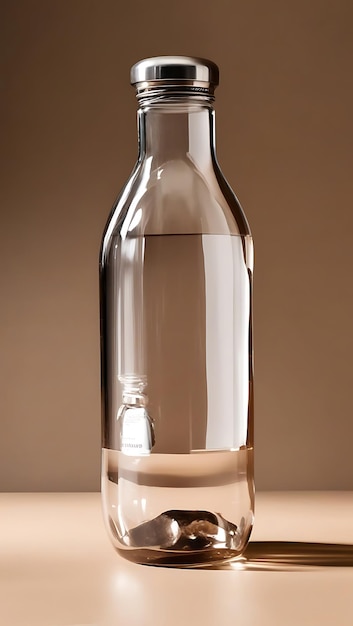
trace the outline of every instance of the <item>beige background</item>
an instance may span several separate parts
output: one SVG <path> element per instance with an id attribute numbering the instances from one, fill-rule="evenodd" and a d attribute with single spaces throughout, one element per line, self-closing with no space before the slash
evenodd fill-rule
<path id="1" fill-rule="evenodd" d="M 352 162 L 352 29 L 353 5 L 350 0 L 276 0 L 240 2 L 228 0 L 180 0 L 176 3 L 106 0 L 9 0 L 1 2 L 2 115 L 1 254 L 0 490 L 97 490 L 99 486 L 100 413 L 99 388 L 98 281 L 97 262 L 101 233 L 114 198 L 130 172 L 136 153 L 134 92 L 129 85 L 129 66 L 141 57 L 159 54 L 191 54 L 209 57 L 221 66 L 221 81 L 217 101 L 218 154 L 223 170 L 242 202 L 252 227 L 256 245 L 255 318 L 256 380 L 256 481 L 259 489 L 353 489 L 352 348 L 353 295 L 351 274 L 353 257 Z"/>

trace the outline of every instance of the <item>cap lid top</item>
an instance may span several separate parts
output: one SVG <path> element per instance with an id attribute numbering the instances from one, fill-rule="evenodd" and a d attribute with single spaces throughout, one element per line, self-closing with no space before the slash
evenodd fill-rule
<path id="1" fill-rule="evenodd" d="M 131 68 L 130 81 L 132 85 L 153 81 L 168 82 L 172 81 L 176 84 L 181 84 L 187 81 L 192 81 L 204 83 L 216 87 L 219 83 L 219 71 L 217 65 L 211 61 L 203 58 L 183 56 L 161 56 L 144 59 L 138 62 Z"/>

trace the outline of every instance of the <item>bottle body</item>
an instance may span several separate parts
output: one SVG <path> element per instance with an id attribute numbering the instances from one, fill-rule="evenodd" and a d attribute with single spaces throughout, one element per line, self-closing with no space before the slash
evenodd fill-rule
<path id="1" fill-rule="evenodd" d="M 251 234 L 239 204 L 222 177 L 212 149 L 213 109 L 202 103 L 179 102 L 154 105 L 140 112 L 140 137 L 144 146 L 141 157 L 108 222 L 102 245 L 101 264 L 102 391 L 103 407 L 102 497 L 105 521 L 113 545 L 125 557 L 140 563 L 187 566 L 218 562 L 239 556 L 244 550 L 252 528 L 254 505 L 253 462 L 252 317 L 251 313 L 253 257 Z"/>

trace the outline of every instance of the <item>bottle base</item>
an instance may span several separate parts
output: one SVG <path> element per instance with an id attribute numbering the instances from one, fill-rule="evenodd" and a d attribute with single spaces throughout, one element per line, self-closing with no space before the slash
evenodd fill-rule
<path id="1" fill-rule="evenodd" d="M 120 556 L 136 564 L 153 566 L 182 568 L 189 569 L 206 568 L 210 566 L 220 565 L 240 559 L 245 549 L 239 552 L 232 550 L 209 550 L 201 552 L 195 551 L 186 553 L 165 551 L 149 549 L 138 549 L 128 550 L 115 547 L 115 549 Z"/>
<path id="2" fill-rule="evenodd" d="M 168 455 L 152 454 L 146 457 L 130 456 L 114 450 L 103 450 L 102 469 L 102 497 L 104 518 L 109 536 L 117 552 L 123 557 L 136 563 L 174 567 L 206 567 L 211 564 L 224 563 L 241 557 L 246 547 L 253 524 L 254 514 L 254 493 L 252 477 L 252 449 L 208 452 L 181 455 Z"/>

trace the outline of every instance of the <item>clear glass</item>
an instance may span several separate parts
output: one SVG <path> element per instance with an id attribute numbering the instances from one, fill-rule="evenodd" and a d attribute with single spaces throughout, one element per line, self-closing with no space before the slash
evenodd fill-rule
<path id="1" fill-rule="evenodd" d="M 145 100 L 138 112 L 139 140 L 139 159 L 114 208 L 104 233 L 101 257 L 102 428 L 102 493 L 105 522 L 113 545 L 125 557 L 136 562 L 165 565 L 198 566 L 235 558 L 244 552 L 252 527 L 254 507 L 253 459 L 252 300 L 253 245 L 249 227 L 239 204 L 220 171 L 214 151 L 214 110 L 208 98 L 179 96 L 172 99 L 164 98 Z"/>

